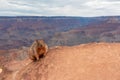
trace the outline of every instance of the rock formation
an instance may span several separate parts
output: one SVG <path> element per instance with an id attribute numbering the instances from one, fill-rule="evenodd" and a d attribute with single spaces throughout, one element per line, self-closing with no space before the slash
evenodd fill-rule
<path id="1" fill-rule="evenodd" d="M 120 43 L 90 43 L 88 44 L 83 44 L 75 46 L 67 47 L 69 46 L 64 46 L 51 48 L 46 56 L 46 57 L 43 58 L 36 62 L 32 62 L 27 59 L 23 60 L 19 62 L 14 65 L 15 63 L 12 62 L 11 65 L 7 66 L 6 68 L 13 66 L 15 67 L 13 68 L 8 68 L 13 72 L 8 72 L 12 74 L 4 73 L 4 77 L 5 75 L 7 76 L 2 79 L 2 76 L 0 76 L 1 80 L 120 80 Z M 13 69 L 21 63 L 20 67 L 22 68 L 17 69 Z M 24 65 L 25 66 L 21 66 L 23 63 Z M 5 70 L 3 70 L 2 75 L 4 71 Z"/>

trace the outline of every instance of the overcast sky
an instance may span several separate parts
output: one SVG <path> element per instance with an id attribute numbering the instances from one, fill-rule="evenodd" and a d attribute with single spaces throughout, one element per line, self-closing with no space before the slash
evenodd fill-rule
<path id="1" fill-rule="evenodd" d="M 120 15 L 120 0 L 0 0 L 0 16 L 105 16 Z"/>

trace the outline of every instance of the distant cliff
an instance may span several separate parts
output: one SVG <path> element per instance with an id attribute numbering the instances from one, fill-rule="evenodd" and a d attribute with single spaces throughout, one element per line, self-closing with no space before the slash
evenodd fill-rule
<path id="1" fill-rule="evenodd" d="M 45 17 L 29 16 L 11 17 L 7 17 L 1 16 L 0 19 L 0 49 L 6 49 L 19 48 L 22 46 L 28 46 L 36 39 L 43 39 L 47 42 L 49 46 L 62 45 L 74 45 L 83 43 L 94 42 L 104 41 L 107 42 L 120 42 L 120 17 L 118 16 L 97 17 L 64 17 L 66 16 L 60 17 L 61 16 L 55 17 Z"/>

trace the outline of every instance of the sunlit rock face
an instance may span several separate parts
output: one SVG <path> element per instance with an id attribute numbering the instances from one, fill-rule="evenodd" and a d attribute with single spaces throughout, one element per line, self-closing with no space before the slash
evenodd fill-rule
<path id="1" fill-rule="evenodd" d="M 11 61 L 5 65 L 6 67 L 5 72 L 3 69 L 4 78 L 0 77 L 5 80 L 45 80 L 111 80 L 116 79 L 114 80 L 120 79 L 120 71 L 119 73 L 120 67 L 120 51 L 119 46 L 120 48 L 120 43 L 91 43 L 87 44 L 83 44 L 74 46 L 59 46 L 50 48 L 47 55 L 43 58 L 36 62 L 32 62 L 30 59 L 26 58 L 22 60 L 14 61 L 16 60 Z"/>

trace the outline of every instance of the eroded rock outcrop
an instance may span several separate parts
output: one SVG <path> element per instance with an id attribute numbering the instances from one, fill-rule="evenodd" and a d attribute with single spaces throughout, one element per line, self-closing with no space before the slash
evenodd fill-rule
<path id="1" fill-rule="evenodd" d="M 119 80 L 120 78 L 120 57 L 120 44 L 114 43 L 111 44 L 107 43 L 92 43 L 88 44 L 85 44 L 76 46 L 68 47 L 67 46 L 54 48 L 51 50 L 49 52 L 46 57 L 37 62 L 32 62 L 28 65 L 21 69 L 16 76 L 16 80 Z"/>

